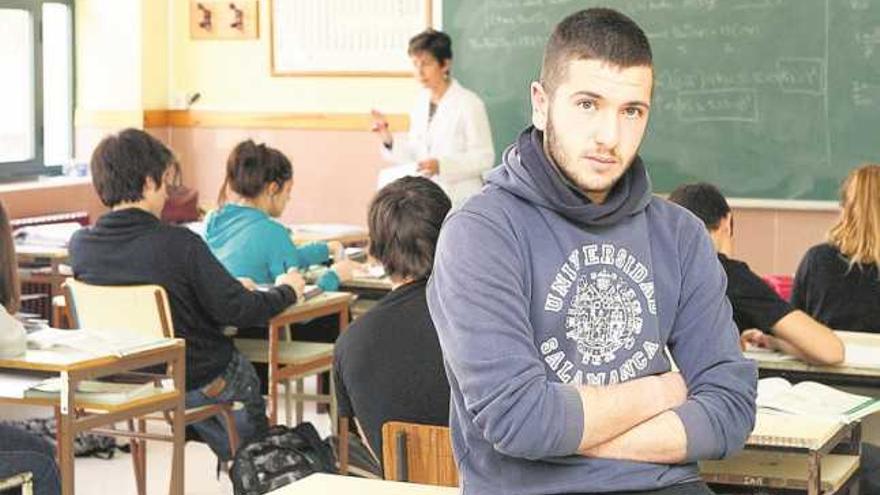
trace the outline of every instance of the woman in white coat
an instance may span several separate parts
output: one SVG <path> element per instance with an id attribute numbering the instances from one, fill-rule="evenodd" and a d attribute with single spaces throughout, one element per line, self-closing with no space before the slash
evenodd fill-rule
<path id="1" fill-rule="evenodd" d="M 482 174 L 494 165 L 494 154 L 490 127 L 484 104 L 476 94 L 462 86 L 450 76 L 452 64 L 451 40 L 447 34 L 430 29 L 417 35 L 410 40 L 408 52 L 414 66 L 414 74 L 424 88 L 410 113 L 410 128 L 406 139 L 395 139 L 390 132 L 384 114 L 373 110 L 374 130 L 382 141 L 381 151 L 386 160 L 402 167 L 404 172 L 417 174 L 434 179 L 452 199 L 454 208 L 482 188 Z"/>

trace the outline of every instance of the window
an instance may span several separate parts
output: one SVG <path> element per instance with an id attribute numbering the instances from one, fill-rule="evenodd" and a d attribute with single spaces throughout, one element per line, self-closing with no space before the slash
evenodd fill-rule
<path id="1" fill-rule="evenodd" d="M 73 152 L 73 33 L 72 0 L 0 0 L 0 75 L 0 106 L 3 110 L 0 114 L 0 179 L 47 174 L 60 171 L 62 165 L 71 159 Z"/>

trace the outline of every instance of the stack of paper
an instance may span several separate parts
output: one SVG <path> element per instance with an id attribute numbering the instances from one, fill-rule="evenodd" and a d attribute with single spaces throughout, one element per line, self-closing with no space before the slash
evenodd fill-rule
<path id="1" fill-rule="evenodd" d="M 123 383 L 96 381 L 89 380 L 80 382 L 75 393 L 75 399 L 86 403 L 101 404 L 119 404 L 134 399 L 147 396 L 162 390 L 152 382 L 144 383 Z M 60 378 L 53 377 L 34 385 L 25 392 L 25 398 L 57 398 L 61 390 Z"/>

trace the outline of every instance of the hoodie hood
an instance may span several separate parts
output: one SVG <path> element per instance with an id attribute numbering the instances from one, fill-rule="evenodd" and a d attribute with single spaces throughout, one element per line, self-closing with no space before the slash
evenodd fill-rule
<path id="1" fill-rule="evenodd" d="M 612 188 L 604 204 L 595 204 L 573 188 L 553 163 L 547 157 L 543 148 L 543 133 L 532 126 L 522 132 L 515 143 L 504 152 L 502 164 L 487 175 L 486 182 L 494 185 L 528 201 L 552 210 L 574 223 L 583 226 L 598 226 L 613 225 L 625 217 L 636 214 L 644 210 L 653 198 L 650 180 L 641 158 L 637 156 L 629 168 Z"/>
<path id="2" fill-rule="evenodd" d="M 255 223 L 271 218 L 264 212 L 256 208 L 228 203 L 211 213 L 206 223 L 205 238 L 210 246 L 223 245 L 231 239 L 241 235 Z"/>

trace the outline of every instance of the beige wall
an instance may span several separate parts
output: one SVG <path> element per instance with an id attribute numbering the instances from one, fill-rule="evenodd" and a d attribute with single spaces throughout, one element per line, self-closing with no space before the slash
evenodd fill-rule
<path id="1" fill-rule="evenodd" d="M 201 204 L 213 205 L 224 176 L 226 159 L 231 149 L 242 140 L 250 138 L 280 149 L 291 159 L 294 169 L 294 186 L 291 200 L 282 219 L 289 223 L 332 222 L 365 225 L 367 205 L 374 192 L 378 171 L 382 163 L 374 137 L 366 131 L 328 131 L 285 129 L 196 128 L 171 129 L 170 143 L 184 165 L 184 179 L 199 190 Z"/>
<path id="2" fill-rule="evenodd" d="M 141 0 L 77 0 L 75 4 L 76 52 L 76 98 L 77 110 L 96 111 L 140 110 L 142 106 L 142 52 L 141 27 L 142 19 Z"/>
<path id="3" fill-rule="evenodd" d="M 735 257 L 745 261 L 759 274 L 788 274 L 793 275 L 801 258 L 807 249 L 813 245 L 824 241 L 825 234 L 838 217 L 837 211 L 808 210 L 794 210 L 779 208 L 734 208 L 734 251 Z"/>

